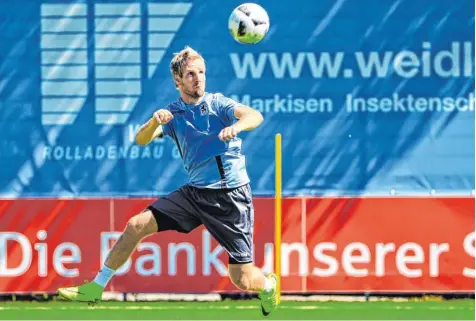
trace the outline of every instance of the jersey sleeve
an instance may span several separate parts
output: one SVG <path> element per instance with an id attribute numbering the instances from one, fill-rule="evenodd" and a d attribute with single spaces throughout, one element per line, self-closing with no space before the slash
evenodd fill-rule
<path id="1" fill-rule="evenodd" d="M 219 117 L 223 122 L 229 126 L 230 125 L 231 125 L 237 121 L 237 119 L 234 115 L 234 113 L 235 107 L 240 105 L 241 104 L 232 99 L 226 97 L 221 94 L 216 94 L 216 105 L 217 113 Z"/>
<path id="2" fill-rule="evenodd" d="M 170 122 L 167 124 L 162 125 L 162 133 L 163 137 L 168 136 L 170 136 L 170 131 L 171 133 L 170 126 Z"/>

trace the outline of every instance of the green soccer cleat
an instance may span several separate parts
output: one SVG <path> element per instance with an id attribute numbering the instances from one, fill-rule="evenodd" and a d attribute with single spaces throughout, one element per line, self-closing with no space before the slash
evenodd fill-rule
<path id="1" fill-rule="evenodd" d="M 83 285 L 64 288 L 59 288 L 57 294 L 62 298 L 70 301 L 83 302 L 87 302 L 91 304 L 95 304 L 100 302 L 102 298 L 103 290 L 105 289 L 98 284 L 94 282 L 88 282 L 86 281 Z"/>
<path id="2" fill-rule="evenodd" d="M 269 274 L 271 275 L 266 276 L 274 281 L 274 286 L 272 290 L 268 292 L 267 292 L 263 290 L 259 293 L 259 297 L 261 301 L 261 307 L 263 316 L 267 316 L 276 309 L 279 303 L 278 300 L 278 280 L 276 275 L 274 274 Z"/>

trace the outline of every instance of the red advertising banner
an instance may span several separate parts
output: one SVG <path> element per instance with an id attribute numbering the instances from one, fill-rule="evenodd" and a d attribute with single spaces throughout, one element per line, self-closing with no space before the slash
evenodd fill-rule
<path id="1" fill-rule="evenodd" d="M 99 261 L 98 251 L 102 232 L 110 230 L 109 215 L 109 200 L 9 200 L 0 202 L 0 292 L 30 292 L 43 291 L 54 292 L 59 286 L 76 283 L 94 277 Z"/>
<path id="2" fill-rule="evenodd" d="M 306 223 L 307 243 L 310 257 L 306 291 L 395 291 L 399 292 L 474 291 L 474 265 L 475 245 L 474 199 L 430 198 L 426 199 L 412 198 L 395 198 L 367 199 L 309 199 L 306 203 Z"/>
<path id="3" fill-rule="evenodd" d="M 475 239 L 474 198 L 390 198 L 288 198 L 283 201 L 282 243 L 282 291 L 289 292 L 474 292 L 475 258 Z M 0 292 L 55 292 L 58 287 L 80 283 L 92 279 L 130 217 L 139 212 L 150 203 L 151 199 L 49 200 L 23 199 L 19 200 L 0 200 Z M 204 228 L 199 228 L 188 234 L 169 232 L 160 233 L 142 240 L 131 258 L 117 273 L 107 290 L 123 292 L 164 292 L 179 293 L 223 291 L 227 292 L 236 290 L 227 277 L 227 254 Z M 255 263 L 269 273 L 273 268 L 274 200 L 270 198 L 255 198 Z"/>

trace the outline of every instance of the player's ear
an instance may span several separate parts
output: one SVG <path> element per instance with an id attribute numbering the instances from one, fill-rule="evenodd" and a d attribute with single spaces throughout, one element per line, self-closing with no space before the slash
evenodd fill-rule
<path id="1" fill-rule="evenodd" d="M 179 89 L 180 79 L 178 76 L 174 75 L 174 77 L 173 77 L 176 89 Z"/>

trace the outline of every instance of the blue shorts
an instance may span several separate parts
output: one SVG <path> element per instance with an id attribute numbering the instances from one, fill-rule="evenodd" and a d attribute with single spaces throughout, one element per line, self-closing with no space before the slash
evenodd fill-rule
<path id="1" fill-rule="evenodd" d="M 173 230 L 184 233 L 188 233 L 203 223 L 209 232 L 228 253 L 230 264 L 241 264 L 253 262 L 253 241 L 254 211 L 250 186 L 247 184 L 240 187 L 229 189 L 202 189 L 186 185 L 166 196 L 158 199 L 147 208 L 153 213 L 157 222 L 159 231 Z"/>

